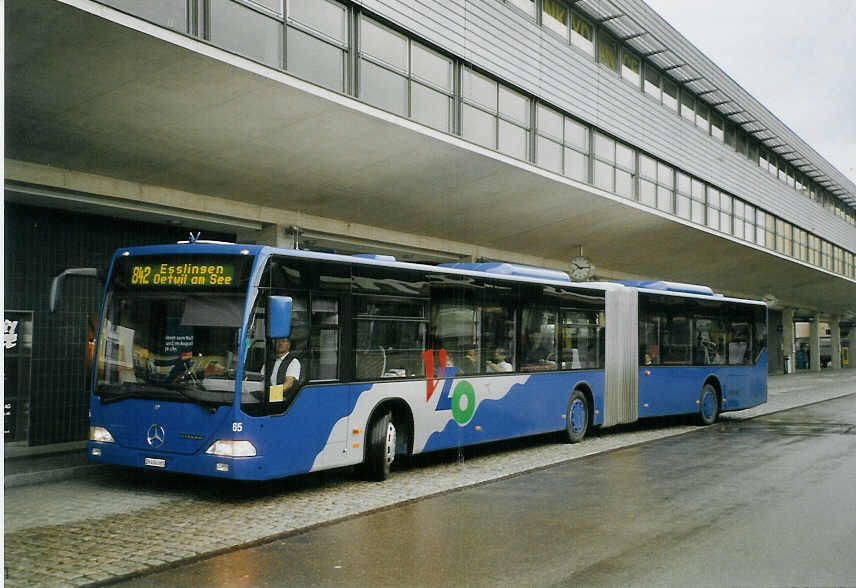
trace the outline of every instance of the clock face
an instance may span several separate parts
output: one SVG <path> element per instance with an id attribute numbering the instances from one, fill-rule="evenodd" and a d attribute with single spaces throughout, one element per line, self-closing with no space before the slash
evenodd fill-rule
<path id="1" fill-rule="evenodd" d="M 570 270 L 571 268 L 571 277 L 575 280 L 585 280 L 589 278 L 593 275 L 594 267 L 591 261 L 586 256 L 577 256 L 571 260 Z"/>

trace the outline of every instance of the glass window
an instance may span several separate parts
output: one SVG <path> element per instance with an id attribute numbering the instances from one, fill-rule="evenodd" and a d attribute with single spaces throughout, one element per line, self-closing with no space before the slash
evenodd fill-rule
<path id="1" fill-rule="evenodd" d="M 415 42 L 411 42 L 411 72 L 412 76 L 435 86 L 448 91 L 452 91 L 453 67 L 452 60 L 426 48 Z"/>
<path id="2" fill-rule="evenodd" d="M 338 300 L 313 297 L 311 308 L 310 354 L 311 360 L 308 367 L 310 371 L 310 380 L 338 380 L 339 336 L 339 305 Z"/>
<path id="3" fill-rule="evenodd" d="M 540 166 L 552 171 L 560 174 L 563 172 L 562 145 L 547 138 L 539 135 L 536 144 L 536 163 Z"/>
<path id="4" fill-rule="evenodd" d="M 693 356 L 693 364 L 700 365 L 721 365 L 726 363 L 727 350 L 726 343 L 726 331 L 724 321 L 718 319 L 696 318 L 694 322 L 695 342 L 692 352 Z"/>
<path id="5" fill-rule="evenodd" d="M 640 174 L 642 177 L 646 177 L 656 181 L 657 177 L 657 161 L 651 158 L 646 155 L 640 154 L 639 160 L 640 162 Z"/>
<path id="6" fill-rule="evenodd" d="M 572 13 L 571 43 L 575 46 L 579 47 L 591 55 L 594 55 L 594 29 L 590 23 L 575 13 Z"/>
<path id="7" fill-rule="evenodd" d="M 407 38 L 368 18 L 362 17 L 360 21 L 360 48 L 362 53 L 370 56 L 392 67 L 404 72 L 408 71 L 408 42 Z"/>
<path id="8" fill-rule="evenodd" d="M 719 222 L 720 220 L 719 212 L 720 198 L 720 192 L 711 186 L 707 186 L 707 226 L 718 230 L 720 226 Z"/>
<path id="9" fill-rule="evenodd" d="M 596 157 L 609 163 L 614 163 L 615 159 L 615 141 L 612 139 L 598 132 L 594 132 L 594 153 Z"/>
<path id="10" fill-rule="evenodd" d="M 705 224 L 705 184 L 696 178 L 691 178 L 691 196 L 692 200 L 691 205 L 691 220 L 699 224 Z"/>
<path id="11" fill-rule="evenodd" d="M 657 178 L 658 185 L 657 190 L 657 208 L 664 211 L 670 212 L 674 212 L 674 169 L 658 161 Z"/>
<path id="12" fill-rule="evenodd" d="M 522 125 L 528 128 L 530 123 L 529 116 L 529 107 L 530 101 L 526 96 L 500 85 L 499 88 L 499 113 L 504 117 Z"/>
<path id="13" fill-rule="evenodd" d="M 327 0 L 288 0 L 288 15 L 289 19 L 296 21 L 339 42 L 344 44 L 348 42 L 347 21 L 347 10 L 343 5 Z"/>
<path id="14" fill-rule="evenodd" d="M 565 148 L 565 165 L 564 174 L 567 176 L 577 180 L 587 182 L 588 180 L 588 157 L 580 152 L 569 148 Z"/>
<path id="15" fill-rule="evenodd" d="M 723 121 L 721 117 L 711 112 L 710 122 L 710 126 L 711 136 L 721 141 L 725 140 L 724 139 L 723 130 Z"/>
<path id="16" fill-rule="evenodd" d="M 565 117 L 565 143 L 578 148 L 581 150 L 588 151 L 588 128 L 584 125 L 572 119 Z"/>
<path id="17" fill-rule="evenodd" d="M 619 195 L 627 198 L 632 199 L 634 195 L 634 175 L 630 172 L 620 169 L 615 169 L 615 187 L 614 191 Z"/>
<path id="18" fill-rule="evenodd" d="M 682 117 L 694 123 L 695 116 L 694 105 L 694 97 L 688 90 L 682 90 L 680 98 L 680 112 Z"/>
<path id="19" fill-rule="evenodd" d="M 747 150 L 748 146 L 747 144 L 748 138 L 739 128 L 736 132 L 736 148 L 737 152 L 745 156 L 748 156 L 748 152 Z M 762 168 L 766 169 L 766 161 L 760 165 Z"/>
<path id="20" fill-rule="evenodd" d="M 607 163 L 605 163 L 599 160 L 595 160 L 594 165 L 594 185 L 600 188 L 607 190 L 611 192 L 614 191 L 614 168 Z"/>
<path id="21" fill-rule="evenodd" d="M 662 101 L 665 106 L 677 112 L 678 106 L 678 86 L 668 78 L 664 77 L 663 80 L 663 90 Z"/>
<path id="22" fill-rule="evenodd" d="M 638 57 L 626 49 L 622 49 L 622 65 L 621 74 L 623 78 L 631 82 L 638 87 L 641 79 L 641 63 Z"/>
<path id="23" fill-rule="evenodd" d="M 427 87 L 417 82 L 411 82 L 411 118 L 423 124 L 445 132 L 452 132 L 451 123 L 452 101 L 451 97 L 443 93 Z"/>
<path id="24" fill-rule="evenodd" d="M 357 380 L 376 380 L 385 378 L 425 376 L 422 356 L 425 346 L 427 328 L 425 321 L 403 321 L 372 318 L 370 319 L 357 319 L 355 327 L 355 375 Z"/>
<path id="25" fill-rule="evenodd" d="M 529 134 L 526 130 L 516 125 L 509 123 L 504 120 L 499 120 L 499 139 L 498 150 L 513 157 L 524 160 L 528 159 Z"/>
<path id="26" fill-rule="evenodd" d="M 603 34 L 598 34 L 598 60 L 599 62 L 617 73 L 619 72 L 618 45 L 610 38 Z"/>
<path id="27" fill-rule="evenodd" d="M 566 5 L 559 0 L 543 0 L 542 19 L 544 26 L 550 30 L 566 38 L 568 35 L 568 9 Z"/>
<path id="28" fill-rule="evenodd" d="M 691 219 L 691 180 L 689 176 L 681 172 L 677 172 L 676 214 L 682 218 L 687 219 Z"/>
<path id="29" fill-rule="evenodd" d="M 616 142 L 616 162 L 618 166 L 626 169 L 635 171 L 635 151 L 622 143 Z"/>
<path id="30" fill-rule="evenodd" d="M 776 245 L 775 240 L 775 216 L 766 213 L 765 218 L 766 219 L 765 226 L 765 246 L 770 249 L 774 251 Z"/>
<path id="31" fill-rule="evenodd" d="M 749 204 L 745 204 L 744 229 L 744 238 L 748 241 L 755 242 L 756 238 L 755 223 L 755 208 Z"/>
<path id="32" fill-rule="evenodd" d="M 282 23 L 229 0 L 211 0 L 209 13 L 210 23 L 210 40 L 217 45 L 273 67 L 280 68 L 281 61 Z"/>
<path id="33" fill-rule="evenodd" d="M 644 204 L 651 207 L 657 207 L 657 187 L 655 183 L 645 179 L 640 179 L 639 186 L 639 201 Z"/>
<path id="34" fill-rule="evenodd" d="M 660 75 L 659 71 L 655 69 L 653 65 L 646 63 L 645 66 L 645 72 L 644 89 L 645 93 L 653 97 L 659 101 L 661 93 L 660 88 Z"/>
<path id="35" fill-rule="evenodd" d="M 436 351 L 443 350 L 447 352 L 446 366 L 456 366 L 458 374 L 473 374 L 479 372 L 479 358 L 481 354 L 478 313 L 475 303 L 475 290 L 462 287 L 453 287 L 443 286 L 432 291 L 432 300 L 429 348 Z M 435 366 L 440 368 L 438 356 Z"/>
<path id="36" fill-rule="evenodd" d="M 732 197 L 724 193 L 720 193 L 720 231 L 730 234 L 732 233 Z"/>
<path id="37" fill-rule="evenodd" d="M 521 346 L 522 360 L 521 371 L 548 371 L 557 369 L 557 314 L 554 309 L 524 308 L 522 313 Z"/>
<path id="38" fill-rule="evenodd" d="M 560 369 L 589 369 L 602 368 L 604 364 L 603 333 L 602 315 L 596 312 L 581 310 L 561 309 L 560 314 L 560 328 L 559 337 L 561 344 L 561 360 Z"/>
<path id="39" fill-rule="evenodd" d="M 695 123 L 697 127 L 701 129 L 706 133 L 708 133 L 709 127 L 708 114 L 709 116 L 708 108 L 698 99 L 696 103 L 696 108 Z"/>
<path id="40" fill-rule="evenodd" d="M 495 116 L 478 109 L 467 104 L 462 104 L 462 136 L 466 139 L 478 144 L 489 148 L 496 149 L 497 143 L 497 120 Z"/>
<path id="41" fill-rule="evenodd" d="M 407 103 L 408 98 L 407 81 L 405 77 L 385 68 L 365 60 L 360 61 L 360 98 L 368 103 L 402 116 L 407 116 L 408 112 Z"/>
<path id="42" fill-rule="evenodd" d="M 561 114 L 539 103 L 536 108 L 536 113 L 537 119 L 536 121 L 538 133 L 549 136 L 559 141 L 563 141 L 563 118 Z"/>
<path id="43" fill-rule="evenodd" d="M 588 161 L 588 147 L 589 143 L 588 134 L 588 127 L 566 116 L 564 122 L 565 146 L 565 165 L 564 174 L 575 179 L 588 182 L 589 180 Z"/>
<path id="44" fill-rule="evenodd" d="M 516 330 L 513 307 L 510 303 L 504 301 L 488 302 L 482 307 L 482 330 L 485 359 L 484 372 L 490 372 L 513 371 L 516 364 L 515 349 Z"/>
<path id="45" fill-rule="evenodd" d="M 187 5 L 186 0 L 150 0 L 146 2 L 139 2 L 139 0 L 102 0 L 104 3 L 164 27 L 183 32 L 188 32 Z"/>
<path id="46" fill-rule="evenodd" d="M 336 46 L 321 40 L 293 27 L 288 27 L 287 36 L 287 70 L 297 76 L 320 85 L 340 92 L 344 91 L 345 77 L 345 52 Z"/>
<path id="47" fill-rule="evenodd" d="M 731 147 L 736 149 L 737 141 L 737 134 L 736 129 L 732 123 L 726 122 L 724 128 L 724 142 Z"/>
<path id="48" fill-rule="evenodd" d="M 658 183 L 670 189 L 674 187 L 674 181 L 673 168 L 661 162 L 658 162 L 657 175 Z"/>
<path id="49" fill-rule="evenodd" d="M 497 108 L 497 83 L 492 80 L 469 69 L 464 69 L 463 76 L 463 94 L 466 99 L 485 107 L 492 112 L 496 112 Z"/>
<path id="50" fill-rule="evenodd" d="M 733 234 L 740 239 L 745 239 L 745 227 L 744 222 L 745 220 L 744 203 L 738 199 L 733 198 Z"/>

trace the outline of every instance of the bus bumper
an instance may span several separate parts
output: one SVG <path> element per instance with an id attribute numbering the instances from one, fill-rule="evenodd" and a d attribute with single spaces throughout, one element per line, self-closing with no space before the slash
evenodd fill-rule
<path id="1" fill-rule="evenodd" d="M 161 453 L 124 447 L 117 444 L 87 441 L 87 455 L 90 462 L 95 463 L 133 467 L 143 469 L 198 475 L 237 480 L 263 480 L 272 477 L 267 475 L 263 466 L 264 460 L 261 456 L 235 458 L 211 455 L 201 452 L 190 454 Z"/>

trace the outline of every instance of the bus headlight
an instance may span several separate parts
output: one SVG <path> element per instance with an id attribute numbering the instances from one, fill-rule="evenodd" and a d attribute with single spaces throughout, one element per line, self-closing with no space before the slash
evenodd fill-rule
<path id="1" fill-rule="evenodd" d="M 89 440 L 94 441 L 105 443 L 114 443 L 114 439 L 111 434 L 106 428 L 99 426 L 91 426 L 89 430 Z"/>
<path id="2" fill-rule="evenodd" d="M 250 441 L 242 440 L 224 440 L 220 439 L 215 441 L 206 451 L 207 454 L 230 457 L 249 457 L 256 456 L 256 450 L 254 446 Z"/>

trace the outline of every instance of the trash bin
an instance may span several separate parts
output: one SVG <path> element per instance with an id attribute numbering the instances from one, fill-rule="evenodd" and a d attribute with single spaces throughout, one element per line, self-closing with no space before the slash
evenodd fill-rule
<path id="1" fill-rule="evenodd" d="M 787 356 L 784 356 L 784 373 L 786 374 L 790 374 L 791 372 L 791 360 L 790 356 L 785 355 Z"/>

